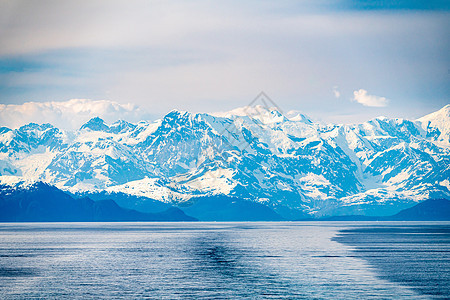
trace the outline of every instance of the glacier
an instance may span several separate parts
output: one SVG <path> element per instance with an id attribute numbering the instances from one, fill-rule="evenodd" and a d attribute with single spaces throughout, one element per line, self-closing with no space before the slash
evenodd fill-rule
<path id="1" fill-rule="evenodd" d="M 223 113 L 196 113 L 174 110 L 155 122 L 143 121 L 133 124 L 122 119 L 109 125 L 97 117 L 90 120 L 75 131 L 66 131 L 49 124 L 31 123 L 15 129 L 0 127 L 0 184 L 12 187 L 30 185 L 34 182 L 43 182 L 75 195 L 106 193 L 131 195 L 186 207 L 195 199 L 221 196 L 255 202 L 270 207 L 286 219 L 295 219 L 307 215 L 317 217 L 341 215 L 391 215 L 427 199 L 450 197 L 450 104 L 440 110 L 416 120 L 380 117 L 358 124 L 325 124 L 313 121 L 308 116 L 294 112 L 283 114 L 276 109 L 267 109 L 261 106 L 246 107 Z"/>

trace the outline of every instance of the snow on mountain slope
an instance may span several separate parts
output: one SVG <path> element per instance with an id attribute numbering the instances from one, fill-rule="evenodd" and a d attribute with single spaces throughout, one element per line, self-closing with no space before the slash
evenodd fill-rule
<path id="1" fill-rule="evenodd" d="M 119 192 L 135 196 L 151 198 L 163 202 L 182 202 L 188 200 L 191 196 L 191 194 L 185 193 L 180 193 L 175 191 L 169 187 L 165 185 L 165 182 L 157 178 L 150 178 L 146 177 L 140 180 L 130 181 L 121 185 L 117 185 L 106 188 L 107 192 L 119 193 Z M 77 192 L 77 189 L 73 189 L 72 192 Z"/>
<path id="2" fill-rule="evenodd" d="M 192 197 L 218 195 L 227 195 L 262 203 L 273 208 L 278 212 L 299 211 L 319 215 L 359 213 L 366 214 L 391 214 L 429 197 L 450 198 L 449 183 L 450 177 L 449 106 L 415 121 L 380 117 L 361 124 L 345 125 L 323 124 L 314 122 L 308 117 L 296 112 L 283 115 L 275 109 L 254 106 L 218 114 L 196 114 L 174 110 L 156 122 L 141 121 L 137 125 L 121 120 L 109 125 L 99 118 L 93 118 L 75 132 L 66 132 L 47 124 L 39 125 L 31 123 L 15 130 L 0 127 L 0 179 L 13 184 L 9 176 L 17 177 L 19 182 L 26 180 L 43 181 L 72 192 L 96 191 L 119 192 L 173 203 L 186 202 Z"/>
<path id="3" fill-rule="evenodd" d="M 430 138 L 447 146 L 450 145 L 450 124 L 448 120 L 450 119 L 450 104 L 444 107 L 438 111 L 425 116 L 417 120 L 421 123 L 423 130 L 425 130 L 427 138 Z"/>

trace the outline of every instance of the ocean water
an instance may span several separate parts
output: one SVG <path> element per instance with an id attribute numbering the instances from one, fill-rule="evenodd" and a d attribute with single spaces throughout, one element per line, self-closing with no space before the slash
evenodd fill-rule
<path id="1" fill-rule="evenodd" d="M 450 258 L 450 223 L 394 223 L 284 222 L 200 223 L 40 223 L 0 224 L 0 299 L 218 299 L 415 299 L 450 298 L 448 286 Z"/>

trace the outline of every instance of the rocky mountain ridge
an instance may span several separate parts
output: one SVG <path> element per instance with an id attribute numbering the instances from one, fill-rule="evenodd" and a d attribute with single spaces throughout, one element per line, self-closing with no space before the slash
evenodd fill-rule
<path id="1" fill-rule="evenodd" d="M 135 195 L 173 204 L 188 203 L 191 198 L 225 195 L 255 202 L 271 207 L 282 216 L 292 218 L 305 213 L 315 216 L 360 214 L 367 215 L 390 215 L 428 198 L 450 198 L 450 104 L 440 110 L 417 120 L 378 118 L 359 124 L 345 125 L 316 123 L 306 116 L 299 114 L 287 116 L 274 109 L 267 109 L 261 106 L 248 107 L 222 114 L 197 114 L 174 110 L 155 122 L 144 121 L 134 124 L 121 120 L 109 125 L 99 118 L 91 119 L 78 130 L 71 132 L 61 130 L 49 124 L 29 124 L 16 129 L 0 127 L 0 183 L 12 186 L 41 181 L 75 194 L 103 192 Z"/>

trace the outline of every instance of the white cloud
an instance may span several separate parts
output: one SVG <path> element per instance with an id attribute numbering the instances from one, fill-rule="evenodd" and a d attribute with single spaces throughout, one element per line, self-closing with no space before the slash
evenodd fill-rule
<path id="1" fill-rule="evenodd" d="M 372 95 L 367 94 L 367 91 L 363 89 L 358 89 L 360 90 L 354 91 L 354 98 L 353 100 L 365 106 L 374 107 L 383 107 L 387 106 L 389 100 L 384 97 L 383 97 Z"/>
<path id="2" fill-rule="evenodd" d="M 340 94 L 341 96 L 339 89 L 338 91 L 338 86 L 334 86 L 333 89 L 333 93 L 336 98 L 340 98 Z"/>
<path id="3" fill-rule="evenodd" d="M 80 126 L 91 118 L 97 116 L 109 123 L 122 119 L 133 122 L 148 118 L 149 114 L 136 105 L 128 103 L 122 104 L 112 101 L 103 100 L 75 99 L 63 102 L 29 102 L 19 105 L 11 104 L 5 105 L 0 103 L 0 125 L 15 128 L 31 122 L 40 124 L 45 123 L 50 123 L 55 126 L 62 129 L 71 130 L 78 129 Z"/>

